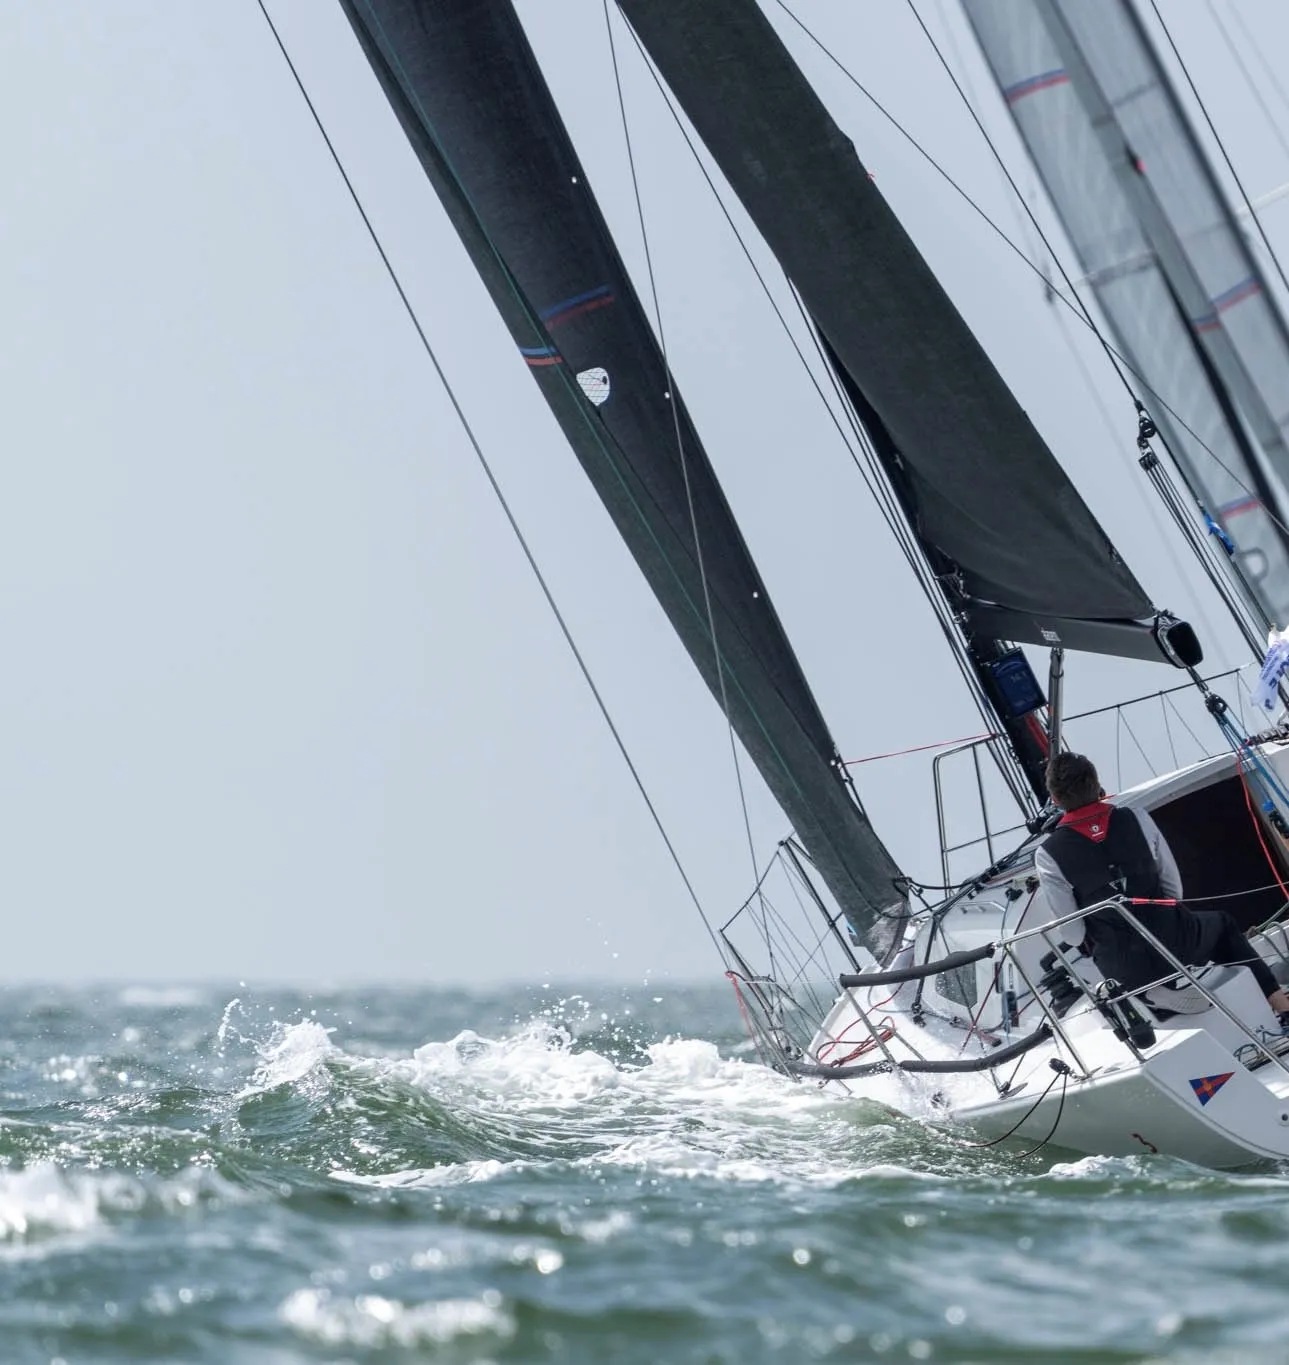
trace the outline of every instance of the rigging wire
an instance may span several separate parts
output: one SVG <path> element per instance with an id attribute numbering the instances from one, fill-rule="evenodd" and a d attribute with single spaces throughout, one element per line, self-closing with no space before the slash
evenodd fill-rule
<path id="1" fill-rule="evenodd" d="M 1178 760 L 1176 749 L 1172 734 L 1171 724 L 1169 720 L 1169 706 L 1161 695 L 1160 700 L 1160 710 L 1172 762 L 1172 770 L 1176 770 L 1181 766 Z"/>
<path id="2" fill-rule="evenodd" d="M 721 705 L 726 719 L 730 749 L 753 877 L 757 877 L 755 842 L 726 684 L 725 666 L 718 638 L 681 423 L 677 396 L 669 359 L 661 307 L 635 159 L 612 23 L 609 0 L 603 0 L 603 11 L 628 163 L 667 388 L 666 397 L 672 413 L 676 446 L 686 497 L 687 507 L 720 693 Z M 767 928 L 766 940 L 772 974 L 775 966 Z M 762 898 L 762 920 L 766 919 L 766 909 Z"/>
<path id="3" fill-rule="evenodd" d="M 1080 376 L 1114 448 L 1124 453 L 1124 463 L 1131 466 L 1137 463 L 1124 447 L 1109 408 L 1079 347 L 1075 335 L 1070 331 L 1068 317 L 1059 309 L 1054 309 L 1053 315 L 1067 351 L 1073 359 Z M 1162 546 L 1179 580 L 1185 580 L 1185 569 L 1174 537 L 1169 533 L 1165 517 L 1157 499 L 1142 496 L 1142 502 L 1158 534 L 1157 539 Z M 1210 640 L 1217 641 L 1223 636 L 1210 618 L 1206 596 L 1200 593 L 1196 598 L 1197 614 Z M 1203 541 L 1206 554 L 1217 557 L 1212 542 L 1213 537 L 1209 536 Z M 1140 482 L 1134 478 L 1134 487 L 1140 490 Z"/>
<path id="4" fill-rule="evenodd" d="M 1265 98 L 1255 82 L 1251 73 L 1220 14 L 1214 0 L 1206 0 L 1206 5 L 1227 49 L 1239 68 L 1249 90 L 1262 112 L 1268 127 L 1284 153 L 1289 157 L 1289 140 L 1275 118 Z M 1233 10 L 1237 18 L 1239 12 Z"/>
<path id="5" fill-rule="evenodd" d="M 1029 256 L 965 189 L 853 74 L 814 32 L 781 0 L 775 0 L 776 4 L 870 104 L 1022 263 L 1040 280 L 1053 297 L 1093 333 L 1134 403 L 1138 400 L 1135 392 L 1124 376 L 1125 371 L 1149 390 L 1148 382 L 1102 332 L 1091 317 L 1064 269 L 1060 272 L 1070 290 L 1071 297 L 1053 285 L 1046 271 Z M 1159 406 L 1245 493 L 1254 498 L 1274 523 L 1289 534 L 1289 527 L 1225 461 L 1163 396 L 1151 390 Z M 993 142 L 981 128 L 1005 178 L 1012 180 Z M 1034 215 L 1021 195 L 1020 202 L 1032 221 Z M 980 122 L 968 102 L 967 107 L 978 127 Z M 940 55 L 952 80 L 954 75 Z M 965 93 L 959 88 L 959 95 L 966 101 Z"/>
<path id="6" fill-rule="evenodd" d="M 920 555 L 911 532 L 889 502 L 885 477 L 874 478 L 856 452 L 851 439 L 867 450 L 867 433 L 850 421 L 844 426 L 776 298 L 763 272 L 716 185 L 671 96 L 634 30 L 627 26 L 639 53 L 724 218 L 742 251 L 796 356 L 871 495 L 908 560 L 916 568 Z M 830 368 L 825 363 L 825 369 L 832 378 Z"/>
<path id="7" fill-rule="evenodd" d="M 1166 23 L 1155 0 L 1150 0 L 1150 6 L 1186 81 L 1193 97 L 1220 152 L 1248 213 L 1279 276 L 1283 286 L 1289 293 L 1289 279 L 1258 215 L 1255 210 L 1216 126 Z"/>
<path id="8" fill-rule="evenodd" d="M 1285 107 L 1289 110 L 1289 94 L 1279 79 L 1273 66 L 1269 62 L 1263 49 L 1249 29 L 1233 0 L 1230 0 L 1231 15 L 1256 57 L 1269 83 Z"/>
<path id="9" fill-rule="evenodd" d="M 834 370 L 825 357 L 811 321 L 794 289 L 793 300 L 812 340 L 817 358 L 832 387 L 835 403 L 847 417 L 845 426 L 825 391 L 736 222 L 725 203 L 668 90 L 632 27 L 628 27 L 637 49 L 713 197 L 750 266 L 781 327 L 843 443 L 866 488 L 895 539 L 933 611 L 971 695 L 986 724 L 992 724 L 992 712 L 975 675 L 963 659 L 954 623 L 933 575 L 897 503 L 868 436 L 841 389 Z M 1013 775 L 1008 783 L 1023 811 L 1026 807 L 1024 782 Z M 1010 749 L 1000 748 L 997 755 L 1010 755 Z"/>
<path id="10" fill-rule="evenodd" d="M 907 5 L 962 101 L 995 160 L 1071 293 L 1075 294 L 1075 286 L 1006 165 L 1001 153 L 974 108 L 919 12 L 916 0 L 907 0 Z M 1154 462 L 1152 481 L 1159 490 L 1162 486 L 1162 473 L 1153 454 L 1143 442 L 1145 425 L 1148 421 L 1145 407 L 1126 376 L 1129 371 L 1143 384 L 1147 392 L 1158 396 L 1149 383 L 1122 357 L 1098 325 L 1087 305 L 1080 299 L 1080 315 L 1093 332 L 1120 382 L 1137 408 L 1141 432 L 1138 442 L 1144 460 L 1148 454 Z M 1256 633 L 1251 630 L 1245 603 L 1229 590 L 1212 561 L 1215 554 L 1211 543 L 1198 541 L 1193 534 L 1186 536 L 1202 568 L 1256 656 L 1258 652 Z M 1201 440 L 1199 444 L 1257 503 L 1271 520 L 1287 531 L 1274 509 L 1266 506 L 1255 490 L 1250 489 L 1238 475 L 1228 469 L 1207 444 Z M 1194 523 L 1184 512 L 1171 509 L 1184 533 Z M 1162 446 L 1172 455 L 1166 437 L 1149 421 L 1150 436 L 1157 436 Z M 1200 503 L 1207 524 L 1212 524 L 1212 518 Z M 1180 425 L 1191 431 L 1189 424 L 1179 418 Z M 1172 414 L 1170 405 L 1163 405 Z M 1151 466 L 1142 464 L 1150 472 Z"/>
<path id="11" fill-rule="evenodd" d="M 703 608 L 658 530 L 650 511 L 665 523 L 665 514 L 654 499 L 646 480 L 636 489 L 627 473 L 640 476 L 629 458 L 605 423 L 592 416 L 580 388 L 565 365 L 555 366 L 554 376 L 566 389 L 581 418 L 589 445 L 603 460 L 617 490 L 621 492 L 643 531 L 672 577 L 686 609 L 706 628 Z M 516 307 L 537 336 L 547 335 L 544 321 L 522 289 L 483 222 L 426 109 L 409 93 L 409 100 L 463 207 L 473 216 L 470 225 L 493 255 L 500 276 Z M 743 686 L 739 675 L 727 658 L 725 664 L 727 677 L 747 707 L 751 720 L 765 732 L 765 724 Z M 682 557 L 688 564 L 689 546 L 681 535 L 674 533 Z M 790 769 L 776 753 L 786 778 L 795 780 Z"/>
<path id="12" fill-rule="evenodd" d="M 993 156 L 998 167 L 1025 213 L 1036 235 L 1057 267 L 1069 292 L 1069 297 L 1061 296 L 1098 338 L 1120 378 L 1124 378 L 1119 368 L 1120 357 L 1108 345 L 1086 305 L 1077 293 L 1073 280 L 1065 270 L 1042 228 L 958 79 L 923 20 L 914 0 L 906 0 L 907 5 Z M 985 212 L 965 190 L 934 159 L 930 154 L 867 90 L 836 56 L 789 7 L 785 0 L 775 0 L 778 5 L 806 36 L 869 101 L 1033 272 L 1050 287 L 1050 283 L 1043 271 Z M 1124 381 L 1130 395 L 1133 389 Z"/>
<path id="13" fill-rule="evenodd" d="M 510 527 L 645 804 L 674 865 L 723 963 L 727 962 L 725 951 L 712 925 L 603 696 L 487 458 L 376 229 L 263 0 L 255 1 L 287 66 L 395 290 Z"/>
<path id="14" fill-rule="evenodd" d="M 1078 299 L 1078 313 L 1093 332 L 1126 391 L 1135 401 L 1136 395 L 1120 364 L 1120 359 L 1096 322 L 1087 304 L 1079 297 L 1073 280 L 1061 261 L 997 147 L 996 143 L 967 97 L 966 93 L 918 10 L 916 0 L 906 0 L 906 4 L 980 133 L 1001 172 L 1027 217 L 1049 258 L 1055 265 L 1072 297 Z"/>
<path id="15" fill-rule="evenodd" d="M 990 728 L 996 718 L 977 673 L 971 666 L 946 594 L 940 587 L 937 575 L 909 529 L 911 548 L 906 555 L 930 604 L 968 691 L 985 725 Z M 789 281 L 799 313 L 814 343 L 819 360 L 829 377 L 838 403 L 846 414 L 868 464 L 889 524 L 907 525 L 907 519 L 870 437 L 825 350 L 822 338 L 799 293 Z M 1009 742 L 989 747 L 1002 776 L 1023 814 L 1032 812 L 1032 802 L 1027 799 L 1028 786 L 1018 757 Z"/>

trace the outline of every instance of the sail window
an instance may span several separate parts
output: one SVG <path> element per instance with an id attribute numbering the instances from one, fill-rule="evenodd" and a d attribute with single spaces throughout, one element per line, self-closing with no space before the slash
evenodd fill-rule
<path id="1" fill-rule="evenodd" d="M 973 1007 L 978 1003 L 979 995 L 975 963 L 959 967 L 949 972 L 938 974 L 934 979 L 935 990 L 943 998 L 969 1008 Z"/>

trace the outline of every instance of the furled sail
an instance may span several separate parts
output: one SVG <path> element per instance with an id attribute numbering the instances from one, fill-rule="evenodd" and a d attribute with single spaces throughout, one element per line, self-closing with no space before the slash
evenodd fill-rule
<path id="1" fill-rule="evenodd" d="M 1283 480 L 1289 475 L 1284 426 L 1289 418 L 1289 333 L 1143 28 L 1126 0 L 963 0 L 964 8 L 1010 111 L 1123 355 L 1141 380 L 1153 414 L 1191 489 L 1235 546 L 1235 565 L 1266 619 L 1289 622 L 1289 542 L 1280 513 Z"/>
<path id="2" fill-rule="evenodd" d="M 509 0 L 340 0 L 381 85 L 517 345 L 593 485 L 700 672 L 718 699 L 727 698 L 731 723 L 853 926 L 864 931 L 899 900 L 897 867 L 854 798 L 833 742 L 679 395 Z M 719 648 L 724 686 L 714 661 Z"/>
<path id="3" fill-rule="evenodd" d="M 1197 661 L 1199 643 L 1186 625 L 1158 615 L 866 173 L 853 150 L 753 0 L 619 0 L 620 7 L 798 291 L 833 353 L 913 526 L 971 634 L 1151 658 Z"/>

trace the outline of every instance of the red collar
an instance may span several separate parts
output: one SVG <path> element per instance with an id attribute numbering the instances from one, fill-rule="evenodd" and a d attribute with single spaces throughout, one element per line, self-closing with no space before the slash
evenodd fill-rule
<path id="1" fill-rule="evenodd" d="M 1078 833 L 1096 843 L 1102 842 L 1108 835 L 1110 814 L 1115 808 L 1103 800 L 1065 812 L 1059 824 L 1063 826 L 1068 826 Z"/>

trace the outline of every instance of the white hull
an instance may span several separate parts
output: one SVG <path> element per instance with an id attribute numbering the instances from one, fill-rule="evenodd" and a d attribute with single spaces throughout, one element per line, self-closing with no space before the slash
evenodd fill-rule
<path id="1" fill-rule="evenodd" d="M 913 926 L 890 968 L 920 971 L 917 981 L 853 986 L 837 998 L 802 1059 L 808 1073 L 855 1095 L 867 1095 L 932 1123 L 960 1128 L 965 1141 L 1039 1143 L 1101 1156 L 1160 1152 L 1218 1169 L 1289 1158 L 1289 1044 L 1249 970 L 1237 966 L 1178 971 L 1191 997 L 1187 1014 L 1152 1008 L 1149 996 L 1136 1002 L 1149 1032 L 1129 1041 L 1094 996 L 1099 975 L 1088 961 L 1064 952 L 1063 962 L 1086 989 L 1063 1011 L 1041 985 L 1041 959 L 1062 941 L 1032 877 L 1032 841 L 1003 873 Z M 1229 755 L 1124 795 L 1124 803 L 1158 810 L 1180 794 L 1189 799 L 1230 777 Z M 1289 979 L 1289 933 L 1284 926 L 1286 906 L 1270 928 L 1252 938 L 1253 945 L 1282 980 Z M 969 965 L 943 964 L 949 953 L 969 953 L 997 944 L 996 952 Z M 1289 750 L 1279 745 L 1263 754 L 1277 770 L 1289 766 Z M 980 1068 L 969 1074 L 928 1071 L 943 1065 L 973 1062 Z M 1018 1056 L 1014 1044 L 1036 1038 L 1035 1046 Z M 1011 1046 L 1011 1058 L 996 1064 L 988 1059 Z"/>
<path id="2" fill-rule="evenodd" d="M 1005 1134 L 1089 1153 L 1108 1155 L 1163 1153 L 1215 1168 L 1239 1167 L 1260 1160 L 1289 1159 L 1289 1076 L 1273 1066 L 1274 1078 L 1249 1072 L 1203 1029 L 1167 1033 L 1143 1063 L 1085 1078 L 1071 1078 L 1065 1088 L 1056 1085 L 1038 1104 L 1026 1093 L 952 1111 L 954 1118 L 983 1138 L 1000 1138 Z M 1229 1075 L 1203 1104 L 1191 1081 Z"/>
<path id="3" fill-rule="evenodd" d="M 1240 970 L 1212 988 L 1217 999 L 1253 1017 L 1254 1027 L 1247 1035 L 1215 1007 L 1201 1016 L 1181 1016 L 1156 1024 L 1156 1043 L 1137 1055 L 1091 1006 L 1072 1012 L 1064 1022 L 1072 1047 L 1054 1038 L 988 1076 L 908 1076 L 896 1081 L 888 1071 L 867 1080 L 837 1080 L 849 1093 L 879 1095 L 886 1103 L 934 1122 L 963 1127 L 966 1139 L 1044 1143 L 1088 1154 L 1114 1155 L 1162 1153 L 1220 1169 L 1266 1160 L 1289 1160 L 1289 1040 L 1273 1036 L 1272 1021 L 1248 973 Z M 947 1044 L 943 1031 L 924 1030 L 912 1043 L 921 1056 L 947 1060 L 964 1056 L 960 1041 Z M 887 1046 L 897 1061 L 913 1055 L 891 1039 Z M 987 1054 L 978 1043 L 966 1056 Z M 1265 1051 L 1250 1038 L 1266 1038 Z M 899 1083 L 905 1099 L 890 1088 Z"/>

